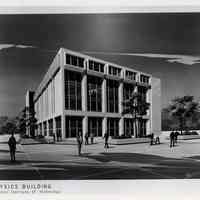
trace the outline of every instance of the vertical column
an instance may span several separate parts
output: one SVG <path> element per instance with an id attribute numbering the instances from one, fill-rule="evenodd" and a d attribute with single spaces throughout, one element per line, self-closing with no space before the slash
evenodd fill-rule
<path id="1" fill-rule="evenodd" d="M 118 104 L 119 108 L 119 113 L 121 114 L 123 111 L 123 82 L 121 81 L 119 85 L 118 91 L 118 95 L 119 101 L 118 100 L 119 106 Z M 122 116 L 119 121 L 119 135 L 123 135 L 124 133 L 124 117 Z"/>
<path id="2" fill-rule="evenodd" d="M 149 118 L 146 122 L 146 135 L 152 134 L 151 133 L 151 122 Z"/>
<path id="3" fill-rule="evenodd" d="M 61 79 L 62 93 L 61 92 L 62 96 L 62 107 L 61 122 L 61 135 L 62 139 L 65 138 L 66 127 L 66 123 L 65 108 L 65 80 L 64 73 L 65 71 L 63 66 L 61 69 Z"/>
<path id="4" fill-rule="evenodd" d="M 62 88 L 61 93 L 62 103 L 61 120 L 61 137 L 64 138 L 65 138 L 66 127 L 66 123 L 65 108 L 65 71 L 64 67 L 66 62 L 65 59 L 65 53 L 63 49 L 61 49 L 61 51 L 59 53 L 59 58 L 58 58 L 60 63 L 61 69 L 60 68 L 61 72 L 61 90 Z"/>
<path id="5" fill-rule="evenodd" d="M 102 121 L 102 136 L 104 136 L 104 134 L 108 131 L 107 128 L 107 118 L 105 116 Z"/>
<path id="6" fill-rule="evenodd" d="M 124 133 L 124 117 L 121 117 L 119 121 L 119 135 L 123 135 Z"/>
<path id="7" fill-rule="evenodd" d="M 85 111 L 86 113 L 87 109 L 87 76 L 85 72 L 82 78 L 81 86 L 82 92 L 82 111 Z"/>
<path id="8" fill-rule="evenodd" d="M 49 137 L 49 122 L 50 121 L 46 120 L 46 124 L 47 132 L 47 137 Z"/>
<path id="9" fill-rule="evenodd" d="M 107 84 L 106 78 L 104 78 L 102 84 L 102 112 L 105 113 L 107 112 L 107 95 L 106 86 L 107 88 L 106 84 Z M 107 117 L 104 117 L 102 120 L 102 138 L 107 131 Z"/>
<path id="10" fill-rule="evenodd" d="M 83 138 L 84 138 L 86 133 L 88 133 L 88 118 L 89 117 L 85 116 L 82 121 L 82 128 L 83 132 L 82 130 L 83 134 Z"/>
<path id="11" fill-rule="evenodd" d="M 56 134 L 56 122 L 54 117 L 53 120 L 53 133 Z"/>
<path id="12" fill-rule="evenodd" d="M 102 84 L 102 112 L 105 113 L 107 112 L 107 97 L 106 84 L 106 80 L 104 77 Z"/>
<path id="13" fill-rule="evenodd" d="M 44 122 L 41 122 L 42 130 L 42 134 L 44 137 Z"/>
<path id="14" fill-rule="evenodd" d="M 137 138 L 139 134 L 139 130 L 140 132 L 139 127 L 139 123 L 137 118 L 136 116 L 136 120 L 135 118 L 133 123 L 135 124 L 133 124 L 134 128 L 134 137 Z M 138 87 L 139 86 L 135 85 L 134 92 L 137 93 L 138 91 Z M 136 79 L 139 83 L 139 73 Z"/>
<path id="15" fill-rule="evenodd" d="M 65 138 L 66 124 L 66 119 L 65 115 L 62 115 L 61 118 L 61 134 L 62 138 Z"/>
<path id="16" fill-rule="evenodd" d="M 123 82 L 121 81 L 119 85 L 118 91 L 118 95 L 119 101 L 118 100 L 119 106 L 119 113 L 121 114 L 123 111 L 123 104 L 122 106 L 123 100 Z"/>

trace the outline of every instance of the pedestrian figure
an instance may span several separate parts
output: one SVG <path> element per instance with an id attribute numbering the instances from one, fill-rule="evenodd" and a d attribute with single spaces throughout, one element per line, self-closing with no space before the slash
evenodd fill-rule
<path id="1" fill-rule="evenodd" d="M 8 142 L 10 153 L 11 162 L 13 162 L 17 159 L 15 159 L 16 145 L 16 140 L 14 136 L 14 134 L 13 132 L 11 136 L 8 141 Z"/>
<path id="2" fill-rule="evenodd" d="M 62 141 L 62 138 L 61 131 L 57 132 L 60 134 L 58 134 L 59 138 L 59 141 Z"/>
<path id="3" fill-rule="evenodd" d="M 106 132 L 104 135 L 105 143 L 104 148 L 109 148 L 108 142 L 109 136 L 110 135 Z"/>
<path id="4" fill-rule="evenodd" d="M 174 147 L 174 132 L 173 130 L 170 134 L 170 147 Z"/>
<path id="5" fill-rule="evenodd" d="M 77 139 L 78 151 L 78 155 L 80 156 L 81 155 L 81 151 L 82 143 L 83 141 L 81 132 L 80 131 L 77 135 Z"/>
<path id="6" fill-rule="evenodd" d="M 86 132 L 85 137 L 85 145 L 88 145 L 89 144 L 89 140 L 88 142 L 89 138 L 88 132 Z"/>
<path id="7" fill-rule="evenodd" d="M 94 142 L 94 134 L 92 133 L 90 134 L 91 144 L 95 143 Z"/>
<path id="8" fill-rule="evenodd" d="M 160 139 L 157 135 L 155 143 L 158 144 L 160 144 Z"/>
<path id="9" fill-rule="evenodd" d="M 174 134 L 174 143 L 177 144 L 177 141 L 179 133 L 177 130 Z"/>
<path id="10" fill-rule="evenodd" d="M 150 145 L 153 145 L 154 138 L 154 134 L 153 132 L 150 136 L 151 141 L 150 139 Z"/>

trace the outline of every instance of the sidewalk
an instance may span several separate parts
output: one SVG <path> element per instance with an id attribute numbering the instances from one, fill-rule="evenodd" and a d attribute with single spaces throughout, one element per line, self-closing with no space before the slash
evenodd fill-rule
<path id="1" fill-rule="evenodd" d="M 17 145 L 16 163 L 10 163 L 9 158 L 8 144 L 1 144 L 0 149 L 0 180 L 21 179 L 88 179 L 101 179 L 120 178 L 128 179 L 171 178 L 186 178 L 200 177 L 199 167 L 200 169 L 200 140 L 196 139 L 197 140 L 183 141 L 179 142 L 174 148 L 169 148 L 169 141 L 161 140 L 161 145 L 152 145 L 145 143 L 141 144 L 119 145 L 111 145 L 109 149 L 104 149 L 104 143 L 98 143 L 91 145 L 83 145 L 82 156 L 77 155 L 78 152 L 77 145 L 44 144 L 26 145 Z"/>

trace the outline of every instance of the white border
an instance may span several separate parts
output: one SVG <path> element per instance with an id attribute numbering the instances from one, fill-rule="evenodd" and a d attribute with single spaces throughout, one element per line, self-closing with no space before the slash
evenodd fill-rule
<path id="1" fill-rule="evenodd" d="M 200 184 L 199 180 L 180 180 L 148 180 L 144 181 L 140 180 L 117 180 L 107 181 L 109 180 L 101 181 L 50 181 L 48 182 L 61 186 L 62 194 L 60 195 L 53 194 L 41 195 L 0 195 L 0 199 L 22 199 L 26 200 L 33 199 L 46 199 L 51 200 L 64 199 L 75 200 L 73 199 L 102 200 L 110 199 L 108 200 L 141 199 L 151 199 L 155 200 L 160 199 L 165 200 L 182 199 L 180 200 L 191 199 L 199 199 L 199 190 Z M 37 14 L 44 13 L 42 14 L 52 13 L 56 14 L 65 13 L 129 13 L 133 12 L 138 13 L 151 12 L 149 13 L 172 12 L 200 12 L 200 1 L 190 0 L 188 1 L 184 0 L 180 1 L 176 0 L 168 1 L 159 1 L 157 0 L 153 2 L 149 0 L 139 0 L 130 2 L 130 0 L 97 1 L 65 0 L 50 0 L 46 1 L 36 0 L 27 1 L 19 0 L 8 0 L 0 2 L 0 14 Z M 35 181 L 38 183 L 42 181 Z"/>

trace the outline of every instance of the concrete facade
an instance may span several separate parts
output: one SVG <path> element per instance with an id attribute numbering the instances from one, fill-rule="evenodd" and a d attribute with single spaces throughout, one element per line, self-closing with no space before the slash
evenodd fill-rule
<path id="1" fill-rule="evenodd" d="M 161 110 L 160 103 L 161 99 L 160 80 L 155 78 L 148 74 L 134 70 L 131 68 L 125 67 L 76 52 L 67 49 L 61 48 L 57 54 L 39 86 L 35 92 L 34 97 L 34 102 L 35 116 L 37 120 L 37 125 L 36 134 L 40 134 L 48 136 L 54 133 L 61 134 L 62 138 L 75 137 L 75 134 L 80 131 L 84 134 L 89 133 L 99 137 L 103 136 L 107 130 L 111 136 L 132 134 L 132 137 L 136 137 L 135 132 L 134 123 L 137 123 L 138 130 L 140 130 L 139 137 L 155 132 L 157 134 L 161 134 Z M 122 115 L 123 107 L 122 102 L 127 99 L 133 91 L 137 91 L 142 92 L 143 97 L 150 105 L 145 115 L 141 116 L 139 121 L 135 122 L 131 114 Z"/>

